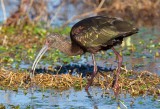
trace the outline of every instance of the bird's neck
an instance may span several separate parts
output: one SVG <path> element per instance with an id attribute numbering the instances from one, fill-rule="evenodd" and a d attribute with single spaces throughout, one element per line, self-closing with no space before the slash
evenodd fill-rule
<path id="1" fill-rule="evenodd" d="M 62 52 L 69 56 L 74 56 L 83 54 L 85 52 L 76 44 L 72 44 L 71 41 L 62 39 L 61 39 L 56 43 L 58 44 L 54 47 L 60 50 Z"/>

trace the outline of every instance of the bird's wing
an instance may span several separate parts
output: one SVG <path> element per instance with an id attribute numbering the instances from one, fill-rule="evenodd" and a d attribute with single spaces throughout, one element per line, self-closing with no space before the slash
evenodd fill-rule
<path id="1" fill-rule="evenodd" d="M 118 32 L 117 32 L 110 28 L 106 27 L 101 28 L 101 29 L 93 27 L 91 27 L 87 30 L 89 31 L 84 31 L 79 34 L 75 37 L 76 41 L 82 45 L 82 46 L 89 47 L 93 47 L 100 46 L 104 44 L 113 38 L 113 36 L 116 36 L 120 33 Z"/>
<path id="2" fill-rule="evenodd" d="M 94 27 L 96 26 L 90 26 L 90 27 L 85 29 L 77 34 L 75 35 L 77 36 L 73 38 L 77 41 L 75 42 L 77 42 L 83 46 L 88 47 L 94 47 L 103 45 L 110 40 L 118 35 L 119 33 L 112 25 L 108 26 L 106 25 L 108 24 L 101 24 L 101 25 Z"/>
<path id="3" fill-rule="evenodd" d="M 112 41 L 110 40 L 115 40 L 122 39 L 122 38 L 132 34 L 132 32 L 133 26 L 129 23 L 120 19 L 116 18 L 112 18 L 100 16 L 95 16 L 97 17 L 93 17 L 85 19 L 79 22 L 72 27 L 71 34 L 71 39 L 75 41 L 80 45 L 86 47 L 94 47 L 112 45 Z"/>

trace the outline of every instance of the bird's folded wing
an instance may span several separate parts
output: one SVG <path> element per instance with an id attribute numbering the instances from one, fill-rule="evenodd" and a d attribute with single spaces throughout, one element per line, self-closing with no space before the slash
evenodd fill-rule
<path id="1" fill-rule="evenodd" d="M 99 28 L 91 27 L 87 29 L 89 30 L 85 30 L 83 31 L 79 34 L 77 34 L 77 36 L 75 38 L 76 41 L 83 46 L 88 47 L 95 47 L 104 45 L 106 43 L 112 39 L 114 39 L 117 35 L 118 37 L 119 32 L 112 26 L 100 25 L 102 26 L 97 27 Z"/>

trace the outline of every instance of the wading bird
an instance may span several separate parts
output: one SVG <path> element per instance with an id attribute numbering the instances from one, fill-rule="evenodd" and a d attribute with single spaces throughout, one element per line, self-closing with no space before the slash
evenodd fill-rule
<path id="1" fill-rule="evenodd" d="M 33 64 L 32 69 L 32 75 L 34 75 L 34 72 L 37 64 L 41 58 L 44 53 L 49 49 L 47 48 L 55 48 L 70 56 L 82 55 L 83 54 L 87 52 L 91 53 L 92 55 L 93 62 L 94 66 L 94 69 L 90 79 L 87 84 L 85 88 L 87 91 L 90 86 L 97 72 L 97 67 L 95 59 L 94 54 L 98 52 L 98 51 L 112 49 L 115 54 L 118 58 L 118 68 L 116 74 L 115 79 L 113 83 L 114 90 L 117 90 L 118 86 L 118 79 L 120 71 L 120 68 L 122 64 L 122 56 L 115 50 L 113 46 L 117 45 L 122 43 L 123 39 L 124 38 L 129 36 L 138 32 L 138 31 L 139 30 L 129 23 L 119 18 L 114 18 L 103 16 L 93 16 L 95 17 L 90 17 L 82 20 L 75 24 L 72 28 L 70 33 L 70 37 L 71 41 L 69 41 L 63 38 L 60 34 L 54 33 L 47 36 L 46 43 L 41 50 L 37 56 Z"/>

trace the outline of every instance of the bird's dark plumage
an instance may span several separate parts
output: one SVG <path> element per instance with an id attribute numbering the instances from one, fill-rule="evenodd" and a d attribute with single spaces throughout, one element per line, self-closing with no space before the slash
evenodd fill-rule
<path id="1" fill-rule="evenodd" d="M 105 50 L 109 49 L 115 45 L 123 43 L 122 42 L 123 38 L 133 34 L 137 32 L 138 31 L 137 28 L 135 28 L 129 23 L 118 18 L 113 18 L 101 16 L 96 16 L 94 17 L 87 18 L 85 19 L 80 21 L 73 26 L 71 30 L 70 35 L 72 42 L 73 47 L 75 46 L 79 46 L 85 51 L 83 52 L 88 52 L 95 53 L 100 50 Z"/>
<path id="2" fill-rule="evenodd" d="M 88 83 L 85 89 L 88 90 L 89 87 L 92 83 L 93 79 L 97 73 L 97 69 L 98 70 L 94 56 L 95 53 L 101 50 L 107 50 L 111 48 L 118 58 L 118 67 L 116 75 L 116 77 L 113 82 L 113 84 L 116 94 L 118 91 L 119 86 L 118 83 L 118 79 L 120 71 L 120 69 L 122 65 L 122 56 L 112 47 L 118 44 L 122 44 L 123 38 L 129 36 L 138 32 L 138 31 L 139 30 L 129 23 L 119 18 L 113 18 L 102 16 L 96 16 L 94 17 L 87 18 L 85 19 L 80 21 L 73 26 L 70 33 L 71 42 L 68 42 L 70 41 L 64 39 L 61 35 L 56 33 L 48 35 L 47 38 L 46 43 L 40 51 L 35 60 L 32 66 L 33 74 L 34 76 L 34 73 L 36 66 L 38 62 L 41 58 L 42 56 L 48 49 L 50 47 L 56 48 L 65 53 L 68 55 L 72 56 L 84 54 L 85 52 L 89 52 L 92 53 L 92 57 L 94 66 L 94 69 L 91 78 Z"/>

